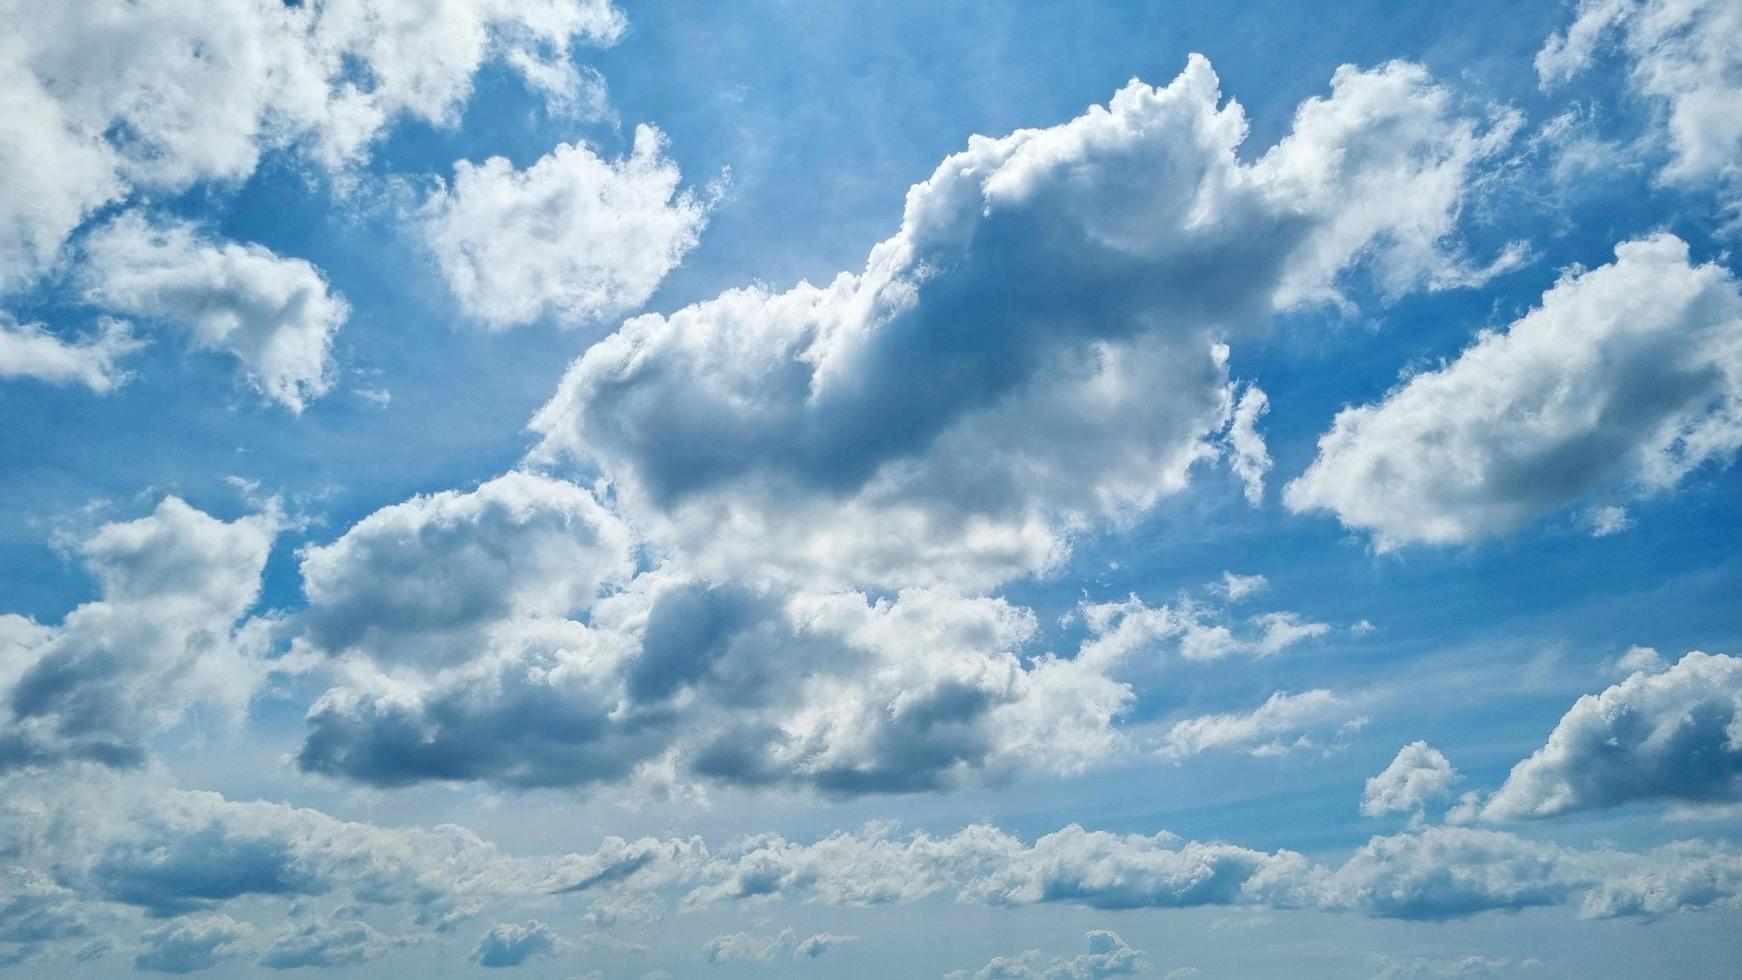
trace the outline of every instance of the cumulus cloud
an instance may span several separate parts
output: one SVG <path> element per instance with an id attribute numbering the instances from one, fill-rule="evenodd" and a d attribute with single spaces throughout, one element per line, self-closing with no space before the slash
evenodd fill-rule
<path id="1" fill-rule="evenodd" d="M 71 889 L 56 883 L 50 875 L 40 870 L 10 862 L 0 873 L 0 966 L 16 964 L 34 958 L 51 944 L 65 940 L 79 939 L 91 935 L 94 915 L 91 908 Z"/>
<path id="2" fill-rule="evenodd" d="M 1681 183 L 1717 183 L 1725 189 L 1733 213 L 1742 203 L 1742 123 L 1733 107 L 1742 99 L 1742 10 L 1728 0 L 1581 0 L 1574 22 L 1563 32 L 1553 35 L 1536 56 L 1536 68 L 1545 87 L 1553 86 L 1590 69 L 1598 52 L 1614 42 L 1630 61 L 1629 82 L 1634 91 L 1654 104 L 1673 155 L 1661 174 L 1665 180 Z"/>
<path id="3" fill-rule="evenodd" d="M 1443 754 L 1423 741 L 1416 741 L 1403 747 L 1389 765 L 1379 774 L 1367 780 L 1360 806 L 1362 815 L 1374 817 L 1397 812 L 1421 812 L 1428 802 L 1447 796 L 1459 775 Z"/>
<path id="4" fill-rule="evenodd" d="M 472 961 L 485 968 L 519 967 L 531 958 L 551 955 L 557 947 L 557 936 L 551 928 L 535 919 L 524 924 L 504 923 L 495 925 L 484 934 L 471 956 Z"/>
<path id="5" fill-rule="evenodd" d="M 915 591 L 875 600 L 858 593 L 772 595 L 653 573 L 594 607 L 589 622 L 505 620 L 491 632 L 490 646 L 464 666 L 432 673 L 399 671 L 390 677 L 360 664 L 312 707 L 300 762 L 304 769 L 385 785 L 435 779 L 490 781 L 510 785 L 582 785 L 623 780 L 671 759 L 681 777 L 756 786 L 792 785 L 839 795 L 916 791 L 1003 780 L 1036 767 L 1071 771 L 1106 754 L 1116 742 L 1109 723 L 1130 704 L 1131 688 L 1108 675 L 1119 663 L 1041 656 L 1026 663 L 1016 654 L 1037 629 L 1032 614 L 998 599 L 960 597 Z"/>
<path id="6" fill-rule="evenodd" d="M 1255 755 L 1275 755 L 1320 744 L 1314 735 L 1327 730 L 1337 739 L 1363 726 L 1367 719 L 1351 701 L 1323 688 L 1296 693 L 1278 691 L 1251 712 L 1213 714 L 1184 719 L 1172 725 L 1163 737 L 1159 750 L 1162 757 L 1175 760 L 1214 751 L 1239 751 Z"/>
<path id="7" fill-rule="evenodd" d="M 0 194 L 0 290 L 23 286 L 54 265 L 69 235 L 95 210 L 136 190 L 174 192 L 204 181 L 239 181 L 252 173 L 266 151 L 301 148 L 326 168 L 341 169 L 358 162 L 381 133 L 403 118 L 441 125 L 454 122 L 481 65 L 496 58 L 523 72 L 534 88 L 558 89 L 591 77 L 565 70 L 575 43 L 611 43 L 624 32 L 624 18 L 607 0 L 555 0 L 534 4 L 432 0 L 345 0 L 316 4 L 213 0 L 120 0 L 41 7 L 26 0 L 4 0 L 0 18 L 15 27 L 0 57 L 0 149 L 9 178 Z"/>
<path id="8" fill-rule="evenodd" d="M 1188 659 L 1274 654 L 1325 634 L 1330 628 L 1289 612 L 1262 613 L 1227 626 L 1221 610 L 1197 601 L 1153 608 L 1138 599 L 1081 606 L 1088 633 L 1075 651 L 1038 651 L 1035 614 L 1001 598 L 913 588 L 890 595 L 751 586 L 690 575 L 679 560 L 638 571 L 631 533 L 588 490 L 548 477 L 515 471 L 472 490 L 419 497 L 369 515 L 330 544 L 306 547 L 301 566 L 309 607 L 298 615 L 293 662 L 330 678 L 333 686 L 312 705 L 298 764 L 305 770 L 385 787 L 432 781 L 478 781 L 514 787 L 705 784 L 800 788 L 838 796 L 997 785 L 1030 771 L 1076 773 L 1111 757 L 1126 745 L 1116 723 L 1135 702 L 1126 667 L 1166 645 Z"/>
<path id="9" fill-rule="evenodd" d="M 349 314 L 348 304 L 330 289 L 320 271 L 305 260 L 280 256 L 261 246 L 211 241 L 190 223 L 174 220 L 153 222 L 132 211 L 92 233 L 84 240 L 86 299 L 110 311 L 165 321 L 187 330 L 196 346 L 228 352 L 240 361 L 251 382 L 261 393 L 296 413 L 329 389 L 332 338 Z"/>
<path id="10" fill-rule="evenodd" d="M 1505 533 L 1607 486 L 1643 493 L 1667 490 L 1703 463 L 1728 463 L 1742 444 L 1742 300 L 1733 277 L 1719 265 L 1690 265 L 1687 244 L 1670 234 L 1617 245 L 1615 262 L 1590 271 L 1571 270 L 1543 296 L 1542 305 L 1500 332 L 1484 333 L 1451 364 L 1410 379 L 1378 403 L 1340 411 L 1308 470 L 1285 488 L 1284 500 L 1293 511 L 1330 510 L 1349 528 L 1368 531 L 1381 552 L 1414 542 L 1449 544 Z"/>
<path id="11" fill-rule="evenodd" d="M 796 959 L 816 959 L 835 946 L 854 941 L 858 937 L 828 933 L 818 933 L 802 939 L 789 927 L 773 937 L 747 931 L 718 935 L 708 941 L 703 947 L 702 956 L 706 962 L 716 965 L 734 961 L 768 962 L 781 955 L 789 955 Z"/>
<path id="12" fill-rule="evenodd" d="M 355 918 L 321 922 L 311 922 L 274 938 L 258 959 L 258 965 L 271 969 L 322 968 L 351 966 L 377 959 L 403 944 L 384 936 L 367 923 Z"/>
<path id="13" fill-rule="evenodd" d="M 677 165 L 663 155 L 665 139 L 656 128 L 637 126 L 630 156 L 608 162 L 584 144 L 562 144 L 524 170 L 516 171 L 506 158 L 493 157 L 480 164 L 458 162 L 452 186 L 438 189 L 424 205 L 423 233 L 463 311 L 495 330 L 547 317 L 572 326 L 609 319 L 642 306 L 664 278 L 696 244 L 707 219 L 708 204 L 691 191 L 678 191 L 681 176 Z"/>
<path id="14" fill-rule="evenodd" d="M 1556 726 L 1545 745 L 1514 767 L 1502 787 L 1481 807 L 1480 815 L 1487 820 L 1530 819 L 1651 800 L 1709 803 L 1742 800 L 1742 659 L 1691 651 L 1672 667 L 1658 671 L 1641 670 L 1599 694 L 1582 696 Z"/>
<path id="15" fill-rule="evenodd" d="M 148 517 L 103 526 L 80 546 L 80 553 L 99 586 L 102 598 L 76 607 L 59 625 L 45 626 L 16 615 L 0 615 L 0 771 L 67 758 L 93 759 L 115 765 L 135 765 L 143 759 L 148 738 L 179 722 L 191 705 L 203 705 L 234 718 L 241 714 L 261 672 L 255 636 L 238 624 L 256 600 L 267 555 L 280 523 L 274 510 L 225 523 L 169 496 Z"/>
<path id="16" fill-rule="evenodd" d="M 129 376 L 119 362 L 144 345 L 132 335 L 130 325 L 124 321 L 106 317 L 100 319 L 96 334 L 69 341 L 51 333 L 40 323 L 19 323 L 8 315 L 0 312 L 0 379 L 30 378 L 56 385 L 79 384 L 98 394 L 106 393 L 125 383 Z"/>
<path id="17" fill-rule="evenodd" d="M 240 954 L 242 944 L 251 936 L 251 928 L 223 914 L 189 918 L 149 930 L 141 936 L 142 950 L 133 957 L 133 967 L 141 971 L 183 974 L 207 969 Z"/>
<path id="18" fill-rule="evenodd" d="M 263 966 L 361 962 L 417 937 L 391 939 L 354 926 L 368 907 L 404 907 L 422 928 L 443 933 L 468 918 L 533 902 L 642 902 L 685 909 L 780 900 L 840 907 L 878 906 L 952 893 L 958 901 L 998 907 L 1064 904 L 1103 910 L 1216 906 L 1317 910 L 1386 918 L 1438 920 L 1539 906 L 1574 906 L 1586 917 L 1659 916 L 1734 900 L 1742 891 L 1742 853 L 1727 845 L 1688 841 L 1637 853 L 1604 847 L 1579 850 L 1490 830 L 1433 827 L 1370 840 L 1337 866 L 1319 865 L 1296 853 L 1184 840 L 1169 834 L 1112 834 L 1072 825 L 1028 841 L 990 825 L 975 824 L 948 836 L 900 835 L 883 823 L 805 843 L 763 833 L 710 849 L 700 838 L 607 838 L 593 851 L 531 855 L 507 854 L 460 827 L 388 827 L 338 820 L 315 810 L 162 787 L 148 778 L 91 772 L 79 780 L 10 777 L 0 798 L 0 845 L 25 859 L 0 882 L 0 940 L 22 956 L 71 955 L 108 908 L 130 906 L 156 916 L 183 917 L 155 931 L 151 946 L 183 950 L 190 956 L 229 954 L 256 930 L 225 924 L 231 915 L 277 912 L 309 896 L 343 900 L 348 911 L 275 937 L 259 960 Z M 473 953 L 478 963 L 503 965 L 562 946 L 551 930 L 534 921 L 492 927 Z M 849 937 L 821 933 L 807 939 L 725 936 L 717 945 L 718 959 L 783 955 L 807 958 Z M 1091 955 L 1124 956 L 1110 939 Z"/>
<path id="19" fill-rule="evenodd" d="M 355 653 L 381 663 L 412 663 L 432 668 L 473 659 L 488 649 L 492 632 L 504 622 L 556 619 L 587 611 L 608 587 L 624 582 L 634 570 L 633 542 L 627 530 L 586 489 L 567 482 L 513 471 L 467 492 L 449 491 L 413 498 L 370 514 L 329 545 L 306 547 L 301 556 L 302 583 L 309 603 L 300 644 L 336 656 Z"/>
<path id="20" fill-rule="evenodd" d="M 1107 977 L 1135 975 L 1149 966 L 1144 952 L 1129 945 L 1121 936 L 1110 930 L 1090 930 L 1085 936 L 1088 952 L 1072 957 L 1053 957 L 1049 960 L 1039 950 L 1030 950 L 1014 955 L 997 956 L 972 975 L 959 970 L 947 975 L 946 980 L 978 980 L 993 980 L 997 978 L 1035 978 L 1039 980 L 1096 980 Z"/>
<path id="21" fill-rule="evenodd" d="M 1131 518 L 1187 485 L 1193 465 L 1211 459 L 1236 407 L 1221 336 L 1292 306 L 1335 298 L 1338 276 L 1364 263 L 1391 289 L 1447 283 L 1463 261 L 1449 244 L 1472 165 L 1505 141 L 1508 126 L 1482 128 L 1418 67 L 1394 62 L 1373 71 L 1338 70 L 1330 95 L 1303 104 L 1291 135 L 1247 165 L 1236 156 L 1247 126 L 1238 103 L 1224 102 L 1209 62 L 1197 57 L 1165 88 L 1135 82 L 1073 121 L 996 139 L 977 137 L 909 192 L 900 232 L 873 248 L 863 272 L 786 290 L 736 289 L 668 316 L 638 316 L 580 357 L 535 420 L 539 462 L 576 461 L 609 477 L 625 514 L 654 541 L 683 550 L 705 576 L 743 568 L 834 585 L 892 587 L 946 583 L 970 589 L 1057 565 L 1074 533 L 1099 522 Z M 1242 427 L 1246 473 L 1256 473 L 1255 446 Z"/>

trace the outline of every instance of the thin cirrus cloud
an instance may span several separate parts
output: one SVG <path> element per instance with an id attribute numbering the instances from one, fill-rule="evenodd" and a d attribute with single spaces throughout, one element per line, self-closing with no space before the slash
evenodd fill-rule
<path id="1" fill-rule="evenodd" d="M 1723 189 L 1732 220 L 1742 219 L 1742 120 L 1733 109 L 1742 96 L 1742 9 L 1728 0 L 1582 0 L 1573 23 L 1547 41 L 1536 57 L 1536 67 L 1544 88 L 1555 88 L 1592 69 L 1600 53 L 1612 46 L 1621 49 L 1629 63 L 1628 84 L 1655 107 L 1659 130 L 1672 151 L 1660 174 L 1663 180 L 1683 185 L 1716 184 Z"/>
<path id="2" fill-rule="evenodd" d="M 1316 459 L 1283 493 L 1292 511 L 1330 511 L 1346 526 L 1370 534 L 1375 548 L 1386 552 L 1412 543 L 1455 544 L 1510 532 L 1598 491 L 1641 495 L 1668 490 L 1704 463 L 1727 464 L 1742 445 L 1742 295 L 1732 274 L 1716 264 L 1692 264 L 1686 243 L 1667 232 L 1617 245 L 1614 262 L 1589 271 L 1570 270 L 1543 296 L 1541 305 L 1503 330 L 1483 334 L 1451 364 L 1410 378 L 1376 404 L 1343 409 L 1320 440 Z"/>

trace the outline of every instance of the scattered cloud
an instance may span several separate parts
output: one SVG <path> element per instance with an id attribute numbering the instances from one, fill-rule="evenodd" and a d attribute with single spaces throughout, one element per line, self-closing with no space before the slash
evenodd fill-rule
<path id="1" fill-rule="evenodd" d="M 616 161 L 604 160 L 585 144 L 561 144 L 524 170 L 515 170 L 508 160 L 496 156 L 480 164 L 458 162 L 452 186 L 439 188 L 425 204 L 421 229 L 464 313 L 495 330 L 548 317 L 566 325 L 588 324 L 613 318 L 642 306 L 664 278 L 697 243 L 707 220 L 708 203 L 691 191 L 678 191 L 681 176 L 675 163 L 664 156 L 665 138 L 657 129 L 645 125 L 637 127 L 630 156 Z"/>
<path id="2" fill-rule="evenodd" d="M 1556 726 L 1545 745 L 1514 767 L 1504 784 L 1480 809 L 1482 819 L 1499 821 L 1540 818 L 1643 801 L 1718 803 L 1742 800 L 1742 658 L 1691 652 L 1670 668 L 1657 670 L 1650 664 L 1599 694 L 1582 696 Z"/>
<path id="3" fill-rule="evenodd" d="M 1380 552 L 1413 543 L 1452 544 L 1508 532 L 1606 486 L 1644 493 L 1667 490 L 1704 463 L 1728 464 L 1742 444 L 1742 299 L 1732 275 L 1717 264 L 1690 265 L 1687 244 L 1670 234 L 1618 244 L 1615 262 L 1590 271 L 1570 270 L 1544 295 L 1542 305 L 1500 332 L 1485 333 L 1451 364 L 1412 377 L 1376 404 L 1343 409 L 1319 443 L 1318 457 L 1283 493 L 1290 510 L 1330 510 L 1348 527 L 1368 532 Z"/>

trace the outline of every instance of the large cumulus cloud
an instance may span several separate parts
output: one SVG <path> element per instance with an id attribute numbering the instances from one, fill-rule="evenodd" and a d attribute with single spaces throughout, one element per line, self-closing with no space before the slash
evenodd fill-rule
<path id="1" fill-rule="evenodd" d="M 611 480 L 626 515 L 657 542 L 682 549 L 705 575 L 740 568 L 848 585 L 985 584 L 1055 565 L 1077 529 L 1140 513 L 1183 486 L 1230 420 L 1233 400 L 1222 336 L 1289 306 L 1335 298 L 1339 274 L 1365 261 L 1389 290 L 1464 281 L 1475 275 L 1449 242 L 1473 164 L 1505 140 L 1509 122 L 1484 130 L 1418 67 L 1396 62 L 1371 71 L 1339 70 L 1329 96 L 1302 104 L 1292 134 L 1248 165 L 1236 157 L 1247 127 L 1238 103 L 1224 102 L 1209 62 L 1195 56 L 1175 82 L 1160 88 L 1133 81 L 1105 105 L 1057 127 L 973 140 L 909 193 L 900 231 L 873 249 L 863 272 L 779 292 L 751 286 L 666 315 L 635 318 L 580 357 L 532 426 L 543 436 L 537 459 L 598 468 Z M 1247 480 L 1261 469 L 1249 431 L 1258 403 L 1250 402 L 1238 448 Z"/>
<path id="2" fill-rule="evenodd" d="M 811 787 L 827 793 L 906 792 L 1003 779 L 1030 768 L 1074 769 L 1111 751 L 1116 740 L 1109 723 L 1130 703 L 1131 689 L 1109 676 L 1119 661 L 1019 657 L 1035 630 L 1033 615 L 1002 600 L 910 591 L 883 600 L 856 593 L 772 594 L 651 572 L 594 607 L 588 620 L 508 618 L 494 621 L 471 659 L 449 666 L 351 660 L 340 684 L 314 704 L 299 761 L 303 768 L 388 786 L 429 780 L 477 780 L 523 786 L 616 783 L 675 764 L 684 778 L 750 785 Z"/>
<path id="3" fill-rule="evenodd" d="M 1693 265 L 1687 244 L 1667 233 L 1617 245 L 1615 262 L 1590 271 L 1571 270 L 1543 296 L 1542 305 L 1501 331 L 1485 333 L 1449 365 L 1414 376 L 1377 403 L 1340 411 L 1308 470 L 1285 488 L 1285 502 L 1294 511 L 1330 510 L 1347 526 L 1368 532 L 1380 551 L 1412 543 L 1457 543 L 1509 531 L 1599 491 L 1630 494 L 1668 489 L 1703 463 L 1728 463 L 1742 444 L 1742 296 L 1732 275 L 1716 264 Z"/>

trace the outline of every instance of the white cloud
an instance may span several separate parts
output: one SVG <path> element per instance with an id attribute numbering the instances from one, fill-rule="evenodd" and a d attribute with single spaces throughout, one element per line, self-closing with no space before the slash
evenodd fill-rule
<path id="1" fill-rule="evenodd" d="M 367 923 L 358 919 L 343 919 L 335 916 L 327 921 L 311 922 L 283 933 L 272 940 L 258 960 L 259 965 L 270 969 L 329 968 L 352 966 L 380 958 L 405 943 L 384 936 Z"/>
<path id="2" fill-rule="evenodd" d="M 298 643 L 336 656 L 355 652 L 377 662 L 413 664 L 429 670 L 482 656 L 489 646 L 491 632 L 506 623 L 561 618 L 586 611 L 607 589 L 624 583 L 634 571 L 634 544 L 626 529 L 586 490 L 574 484 L 513 471 L 467 492 L 449 491 L 413 498 L 370 514 L 330 544 L 305 548 L 300 569 L 309 607 L 302 615 L 306 630 Z"/>
<path id="3" fill-rule="evenodd" d="M 223 523 L 169 496 L 147 518 L 105 525 L 81 545 L 81 554 L 100 587 L 102 599 L 77 606 L 56 626 L 42 626 L 20 616 L 0 614 L 0 771 L 73 757 L 129 766 L 142 760 L 147 739 L 175 724 L 192 705 L 203 705 L 230 718 L 240 717 L 262 672 L 254 636 L 237 625 L 255 601 L 268 551 L 279 526 L 275 511 Z"/>
<path id="4" fill-rule="evenodd" d="M 1646 646 L 1634 646 L 1625 651 L 1616 661 L 1613 669 L 1618 675 L 1625 676 L 1638 672 L 1650 674 L 1660 672 L 1669 666 L 1654 648 Z"/>
<path id="5" fill-rule="evenodd" d="M 1529 819 L 1650 800 L 1708 803 L 1742 800 L 1742 659 L 1693 651 L 1664 671 L 1641 670 L 1599 694 L 1582 696 L 1556 726 L 1544 746 L 1514 767 L 1503 786 L 1481 807 L 1480 814 L 1486 820 Z"/>
<path id="6" fill-rule="evenodd" d="M 211 241 L 190 224 L 172 219 L 153 223 L 133 211 L 93 232 L 82 244 L 88 261 L 81 271 L 88 301 L 112 311 L 163 320 L 187 330 L 196 346 L 229 352 L 241 362 L 251 382 L 263 394 L 296 413 L 331 388 L 329 351 L 335 334 L 350 313 L 346 302 L 331 292 L 322 274 L 306 260 L 280 256 L 261 246 Z"/>
<path id="7" fill-rule="evenodd" d="M 1214 751 L 1240 751 L 1256 755 L 1280 754 L 1296 748 L 1310 748 L 1317 744 L 1312 736 L 1320 730 L 1330 729 L 1335 737 L 1359 728 L 1367 721 L 1352 702 L 1323 688 L 1294 694 L 1278 691 L 1252 712 L 1213 714 L 1186 719 L 1173 724 L 1164 736 L 1159 751 L 1163 758 L 1177 759 Z"/>
<path id="8" fill-rule="evenodd" d="M 485 968 L 501 968 L 522 966 L 529 959 L 551 955 L 557 948 L 557 936 L 550 927 L 534 919 L 523 925 L 515 923 L 500 923 L 489 929 L 480 940 L 471 957 L 472 961 Z"/>
<path id="9" fill-rule="evenodd" d="M 1269 588 L 1269 580 L 1261 574 L 1245 575 L 1237 574 L 1230 571 L 1223 571 L 1221 585 L 1212 587 L 1219 591 L 1231 602 L 1238 602 L 1250 596 L 1263 592 Z"/>
<path id="10" fill-rule="evenodd" d="M 857 940 L 854 936 L 825 933 L 814 934 L 801 940 L 790 926 L 774 936 L 748 932 L 737 932 L 715 936 L 704 945 L 702 956 L 706 962 L 716 965 L 735 961 L 767 962 L 780 955 L 788 955 L 796 959 L 814 959 L 824 954 L 832 947 Z"/>
<path id="11" fill-rule="evenodd" d="M 135 969 L 141 971 L 183 974 L 207 969 L 242 953 L 242 944 L 253 934 L 250 927 L 223 914 L 186 918 L 146 931 L 141 937 L 143 949 L 134 956 L 132 962 Z"/>
<path id="12" fill-rule="evenodd" d="M 1360 807 L 1362 815 L 1374 817 L 1397 812 L 1413 812 L 1420 814 L 1428 802 L 1447 796 L 1459 775 L 1443 754 L 1423 741 L 1416 741 L 1403 747 L 1389 765 L 1379 774 L 1367 780 Z"/>
<path id="13" fill-rule="evenodd" d="M 258 930 L 232 915 L 282 927 L 287 909 L 312 896 L 343 903 L 322 921 L 278 935 L 266 948 L 261 964 L 288 966 L 324 959 L 354 963 L 418 941 L 416 933 L 387 941 L 370 929 L 341 928 L 374 908 L 402 910 L 423 930 L 449 933 L 460 921 L 535 904 L 637 901 L 692 910 L 729 903 L 802 902 L 835 907 L 874 907 L 952 893 L 958 901 L 1000 907 L 1063 904 L 1104 910 L 1220 906 L 1313 910 L 1431 921 L 1536 906 L 1576 906 L 1582 916 L 1659 916 L 1734 900 L 1742 891 L 1742 856 L 1731 846 L 1687 841 L 1637 853 L 1605 847 L 1578 850 L 1492 831 L 1440 826 L 1371 840 L 1335 867 L 1312 863 L 1300 854 L 1178 839 L 1171 835 L 1111 834 L 1071 825 L 1028 842 L 991 825 L 975 824 L 948 836 L 900 835 L 883 823 L 802 843 L 763 833 L 711 848 L 699 838 L 606 838 L 591 852 L 508 854 L 460 827 L 390 827 L 338 820 L 314 810 L 167 788 L 154 777 L 87 770 L 5 780 L 0 800 L 0 843 L 23 860 L 0 879 L 0 943 L 27 957 L 67 954 L 114 919 L 101 910 L 131 907 L 153 917 L 200 915 L 181 923 L 234 923 L 216 931 L 200 925 L 178 939 L 170 926 L 155 946 L 218 951 Z M 490 928 L 473 955 L 501 966 L 565 944 L 535 920 Z M 809 940 L 773 936 L 773 954 L 809 958 L 808 945 L 829 946 L 850 938 L 820 933 Z M 719 957 L 762 954 L 767 936 L 723 937 Z M 1105 936 L 1089 950 L 1114 965 L 1130 957 Z"/>
<path id="14" fill-rule="evenodd" d="M 1264 479 L 1271 467 L 1272 461 L 1263 437 L 1257 427 L 1259 419 L 1269 410 L 1268 396 L 1256 386 L 1247 385 L 1240 395 L 1235 405 L 1227 439 L 1233 455 L 1230 464 L 1236 476 L 1241 480 L 1247 501 L 1255 506 L 1262 502 L 1264 490 Z"/>
<path id="15" fill-rule="evenodd" d="M 1075 771 L 1104 757 L 1119 744 L 1111 723 L 1132 701 L 1130 687 L 1110 677 L 1119 660 L 1060 659 L 1046 654 L 1026 664 L 1015 653 L 1035 634 L 1034 616 L 999 599 L 959 597 L 911 590 L 881 601 L 856 593 L 771 595 L 653 572 L 593 608 L 589 624 L 563 619 L 493 621 L 473 659 L 441 670 L 390 661 L 382 672 L 353 661 L 338 685 L 313 705 L 300 761 L 302 768 L 382 785 L 445 779 L 528 786 L 632 782 L 645 785 L 664 776 L 746 785 L 795 785 L 837 795 L 918 791 L 1005 780 L 1033 769 Z"/>
<path id="16" fill-rule="evenodd" d="M 1108 977 L 1134 975 L 1146 970 L 1149 964 L 1144 952 L 1135 948 L 1112 930 L 1090 930 L 1084 937 L 1089 951 L 1072 957 L 1046 957 L 1039 950 L 1029 950 L 1019 954 L 995 957 L 971 976 L 971 980 L 996 980 L 1000 978 L 1032 978 L 1036 980 L 1097 980 Z M 961 970 L 947 975 L 946 980 L 970 980 L 970 975 Z"/>
<path id="17" fill-rule="evenodd" d="M 1501 332 L 1484 333 L 1451 364 L 1413 377 L 1376 404 L 1343 409 L 1320 441 L 1318 456 L 1303 475 L 1288 485 L 1283 498 L 1292 511 L 1332 510 L 1347 527 L 1369 531 L 1381 552 L 1414 542 L 1455 543 L 1510 531 L 1603 487 L 1618 487 L 1644 493 L 1665 490 L 1705 462 L 1727 463 L 1742 443 L 1742 298 L 1732 277 L 1717 265 L 1689 265 L 1687 245 L 1668 233 L 1617 245 L 1615 262 L 1588 272 L 1571 271 L 1544 295 L 1542 305 Z"/>
<path id="18" fill-rule="evenodd" d="M 80 384 L 99 394 L 109 392 L 127 381 L 129 374 L 119 365 L 122 359 L 144 345 L 132 336 L 129 323 L 106 317 L 100 320 L 98 334 L 73 341 L 64 340 L 35 323 L 21 324 L 0 312 L 0 379 L 31 378 L 57 385 Z"/>
<path id="19" fill-rule="evenodd" d="M 1600 538 L 1620 533 L 1632 527 L 1634 522 L 1624 507 L 1611 504 L 1593 508 L 1585 514 L 1591 535 Z"/>
<path id="20" fill-rule="evenodd" d="M 525 71 L 535 89 L 585 81 L 584 75 L 561 73 L 575 42 L 610 44 L 624 32 L 624 18 L 607 0 L 547 0 L 531 4 L 492 0 L 331 0 L 317 5 L 211 0 L 97 0 L 89 3 L 41 5 L 25 0 L 3 0 L 0 19 L 13 27 L 0 57 L 0 151 L 9 179 L 0 191 L 0 290 L 25 285 L 53 265 L 68 236 L 97 208 L 134 190 L 176 192 L 202 181 L 238 181 L 251 175 L 265 151 L 303 147 L 326 168 L 342 169 L 360 160 L 382 131 L 406 117 L 449 125 L 471 91 L 473 76 L 486 61 L 500 58 Z"/>
<path id="21" fill-rule="evenodd" d="M 637 126 L 631 155 L 616 161 L 603 160 L 584 144 L 561 144 L 525 170 L 517 172 L 505 158 L 494 157 L 481 164 L 458 162 L 452 187 L 438 189 L 425 204 L 422 231 L 463 311 L 490 327 L 500 329 L 548 316 L 571 326 L 613 318 L 643 305 L 664 278 L 697 243 L 709 206 L 691 191 L 677 189 L 681 178 L 677 165 L 663 155 L 664 138 L 656 128 Z"/>
<path id="22" fill-rule="evenodd" d="M 1462 261 L 1448 244 L 1472 165 L 1502 142 L 1505 131 L 1482 132 L 1419 67 L 1396 63 L 1368 72 L 1339 70 L 1329 96 L 1303 105 L 1292 135 L 1247 165 L 1236 154 L 1247 128 L 1240 106 L 1223 102 L 1210 64 L 1198 57 L 1165 89 L 1134 82 L 1073 121 L 996 139 L 977 137 L 909 192 L 900 232 L 873 248 L 863 272 L 780 292 L 752 286 L 664 316 L 640 316 L 585 352 L 532 425 L 543 437 L 534 459 L 596 467 L 610 479 L 626 516 L 654 542 L 683 551 L 704 576 L 743 570 L 838 586 L 948 585 L 971 590 L 1058 565 L 1079 530 L 1132 518 L 1188 485 L 1192 466 L 1211 459 L 1236 407 L 1220 337 L 1290 306 L 1334 298 L 1339 275 L 1364 264 L 1395 289 L 1443 282 Z M 1242 464 L 1250 476 L 1258 464 L 1251 444 Z"/>
<path id="23" fill-rule="evenodd" d="M 1661 126 L 1674 155 L 1661 174 L 1666 180 L 1684 183 L 1719 183 L 1729 196 L 1728 207 L 1734 213 L 1742 204 L 1742 118 L 1733 108 L 1742 100 L 1742 10 L 1731 0 L 1581 0 L 1575 20 L 1566 31 L 1552 36 L 1536 57 L 1536 68 L 1546 88 L 1591 69 L 1595 54 L 1614 37 L 1630 61 L 1629 85 L 1661 109 Z"/>

